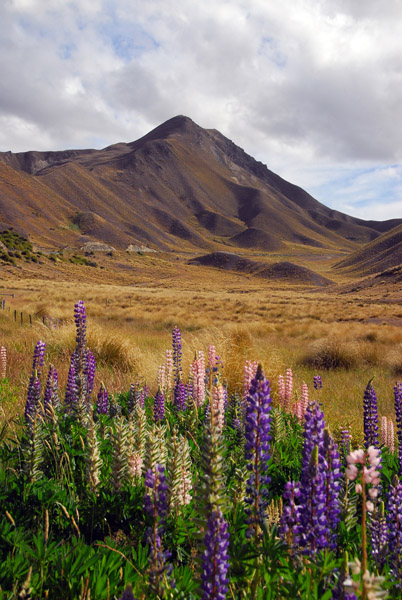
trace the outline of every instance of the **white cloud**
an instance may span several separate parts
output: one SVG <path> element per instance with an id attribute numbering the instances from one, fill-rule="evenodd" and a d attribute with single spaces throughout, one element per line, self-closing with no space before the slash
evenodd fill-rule
<path id="1" fill-rule="evenodd" d="M 282 0 L 278 3 L 261 0 L 206 0 L 196 3 L 185 0 L 63 0 L 7 0 L 0 5 L 0 53 L 7 58 L 0 63 L 0 150 L 15 150 L 89 147 L 94 140 L 101 145 L 136 139 L 175 114 L 187 114 L 203 127 L 215 127 L 273 170 L 317 193 L 325 193 L 328 202 L 339 208 L 346 205 L 358 211 L 350 189 L 335 175 L 349 168 L 361 202 L 367 202 L 367 210 L 377 214 L 377 203 L 402 216 L 397 198 L 401 187 L 393 184 L 391 200 L 385 193 L 390 181 L 378 179 L 373 187 L 362 184 L 361 170 L 402 163 L 402 121 L 399 116 L 402 99 L 402 58 L 399 39 L 402 22 L 402 4 L 397 0 L 380 3 L 376 0 Z"/>

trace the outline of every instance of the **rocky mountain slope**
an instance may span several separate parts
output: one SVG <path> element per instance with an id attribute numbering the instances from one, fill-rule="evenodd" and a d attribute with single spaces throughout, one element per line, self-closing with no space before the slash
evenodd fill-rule
<path id="1" fill-rule="evenodd" d="M 137 141 L 112 145 L 102 150 L 70 150 L 55 152 L 0 153 L 0 227 L 14 229 L 45 248 L 68 246 L 79 247 L 86 243 L 97 241 L 123 249 L 132 244 L 163 250 L 185 250 L 194 252 L 245 249 L 263 251 L 276 251 L 292 244 L 352 251 L 402 223 L 402 219 L 380 222 L 357 219 L 325 207 L 302 189 L 282 179 L 217 131 L 201 128 L 187 117 L 177 116 L 164 123 Z"/>

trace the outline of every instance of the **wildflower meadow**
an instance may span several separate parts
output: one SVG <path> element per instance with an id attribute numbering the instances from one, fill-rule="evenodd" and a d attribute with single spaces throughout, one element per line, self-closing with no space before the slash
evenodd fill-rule
<path id="1" fill-rule="evenodd" d="M 364 439 L 356 440 L 348 427 L 329 428 L 321 403 L 325 388 L 325 373 L 318 373 L 296 393 L 291 367 L 275 383 L 275 393 L 271 392 L 268 366 L 246 359 L 241 386 L 227 380 L 224 363 L 213 343 L 197 352 L 190 364 L 183 364 L 181 329 L 173 327 L 171 348 L 167 348 L 153 382 L 136 379 L 128 389 L 112 394 L 96 377 L 96 360 L 87 343 L 87 317 L 84 302 L 75 304 L 76 345 L 71 356 L 66 387 L 60 389 L 57 368 L 47 360 L 45 341 L 36 343 L 23 416 L 13 422 L 0 412 L 0 599 L 36 598 L 95 600 L 99 599 L 268 600 L 291 599 L 342 600 L 402 597 L 402 443 L 402 383 L 396 381 L 393 391 L 395 412 L 392 418 L 379 416 L 374 381 L 362 382 L 361 391 Z M 0 347 L 1 390 L 7 387 L 7 347 Z"/>

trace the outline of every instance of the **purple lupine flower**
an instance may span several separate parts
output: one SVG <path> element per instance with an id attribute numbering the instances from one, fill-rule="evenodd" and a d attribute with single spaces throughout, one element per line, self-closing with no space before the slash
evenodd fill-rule
<path id="1" fill-rule="evenodd" d="M 364 445 L 367 450 L 370 446 L 379 447 L 378 418 L 377 399 L 375 391 L 372 385 L 372 380 L 370 380 L 367 385 L 364 394 L 363 409 L 364 407 Z"/>
<path id="2" fill-rule="evenodd" d="M 328 546 L 328 538 L 330 531 L 326 513 L 327 505 L 325 472 L 327 465 L 325 460 L 324 437 L 325 422 L 323 413 L 317 402 L 311 402 L 305 414 L 304 442 L 302 458 L 302 469 L 300 487 L 301 522 L 295 541 L 304 548 L 304 553 L 309 554 Z"/>
<path id="3" fill-rule="evenodd" d="M 316 375 L 313 377 L 314 389 L 319 390 L 323 389 L 322 388 L 322 379 L 320 375 Z"/>
<path id="4" fill-rule="evenodd" d="M 253 536 L 257 537 L 259 529 L 264 519 L 268 503 L 268 486 L 270 479 L 267 474 L 270 457 L 270 425 L 271 419 L 270 415 L 271 409 L 270 385 L 263 373 L 259 364 L 255 377 L 252 381 L 246 403 L 245 428 L 245 457 L 248 462 L 247 468 L 250 472 L 250 476 L 247 482 L 245 503 L 249 504 L 245 511 L 249 527 L 246 533 L 248 537 Z"/>
<path id="5" fill-rule="evenodd" d="M 386 517 L 388 528 L 388 559 L 390 567 L 390 571 L 395 581 L 395 585 L 399 588 L 401 587 L 402 573 L 402 484 L 395 475 L 394 484 L 390 486 L 387 496 Z"/>
<path id="6" fill-rule="evenodd" d="M 64 403 L 68 412 L 71 412 L 73 408 L 77 402 L 77 395 L 76 376 L 75 378 L 76 373 L 73 359 L 72 357 L 68 374 L 66 390 Z"/>
<path id="7" fill-rule="evenodd" d="M 336 550 L 337 530 L 340 520 L 340 508 L 339 499 L 341 480 L 342 476 L 341 469 L 341 462 L 337 445 L 326 428 L 324 432 L 324 444 L 323 448 L 326 465 L 324 472 L 326 491 L 326 501 L 325 514 L 329 528 L 328 537 L 328 545 L 332 550 Z"/>
<path id="8" fill-rule="evenodd" d="M 173 357 L 174 373 L 174 382 L 177 383 L 182 379 L 182 363 L 181 365 L 182 357 L 182 352 L 181 333 L 179 327 L 175 326 L 172 332 Z"/>
<path id="9" fill-rule="evenodd" d="M 185 411 L 187 407 L 187 400 L 188 398 L 186 386 L 184 384 L 180 379 L 174 386 L 173 404 L 176 411 Z"/>
<path id="10" fill-rule="evenodd" d="M 394 387 L 394 402 L 396 418 L 398 445 L 399 473 L 399 476 L 402 477 L 402 383 L 396 383 Z"/>
<path id="11" fill-rule="evenodd" d="M 51 406 L 55 408 L 59 407 L 60 401 L 58 394 L 58 374 L 56 368 L 52 365 L 50 365 L 45 389 L 44 394 L 44 406 L 45 412 L 48 407 Z"/>
<path id="12" fill-rule="evenodd" d="M 84 375 L 86 380 L 86 400 L 88 404 L 93 390 L 95 375 L 96 367 L 96 363 L 95 358 L 93 354 L 90 350 L 86 350 L 86 363 L 84 371 Z"/>
<path id="13" fill-rule="evenodd" d="M 300 522 L 300 505 L 298 501 L 301 495 L 299 482 L 292 482 L 286 482 L 284 494 L 283 495 L 283 511 L 280 519 L 279 528 L 279 533 L 282 538 L 287 541 L 290 547 L 293 547 L 292 540 L 297 533 Z"/>
<path id="14" fill-rule="evenodd" d="M 381 571 L 385 563 L 388 547 L 388 537 L 387 522 L 385 516 L 384 504 L 382 501 L 376 511 L 371 517 L 369 521 L 369 528 L 371 547 L 371 555 L 380 571 Z"/>
<path id="15" fill-rule="evenodd" d="M 76 328 L 76 347 L 78 356 L 79 366 L 79 370 L 83 371 L 85 367 L 85 358 L 86 336 L 86 312 L 84 302 L 81 300 L 75 304 L 74 311 L 74 317 Z"/>
<path id="16" fill-rule="evenodd" d="M 161 591 L 163 586 L 162 580 L 164 573 L 171 571 L 171 569 L 166 562 L 171 554 L 167 552 L 163 552 L 161 537 L 163 533 L 165 520 L 168 510 L 168 486 L 166 480 L 164 467 L 157 463 L 154 468 L 147 471 L 144 479 L 146 490 L 144 498 L 144 510 L 153 520 L 153 525 L 146 530 L 146 539 L 150 549 L 150 557 L 149 580 L 151 589 L 157 596 L 161 595 Z"/>
<path id="17" fill-rule="evenodd" d="M 164 421 L 163 420 L 165 416 L 165 400 L 161 390 L 160 387 L 159 387 L 155 395 L 154 402 L 154 412 L 153 410 L 154 418 L 155 422 L 162 421 Z"/>
<path id="18" fill-rule="evenodd" d="M 141 398 L 141 388 L 139 383 L 135 382 L 130 385 L 129 396 L 127 407 L 129 413 L 133 412 L 137 405 L 141 404 L 140 400 Z"/>
<path id="19" fill-rule="evenodd" d="M 96 410 L 97 414 L 107 414 L 109 409 L 109 398 L 108 393 L 104 384 L 102 383 L 99 390 L 97 397 Z"/>
<path id="20" fill-rule="evenodd" d="M 136 599 L 133 594 L 132 586 L 129 584 L 128 584 L 125 589 L 120 599 L 121 600 L 136 600 Z"/>
<path id="21" fill-rule="evenodd" d="M 25 408 L 25 419 L 28 424 L 33 419 L 39 403 L 41 395 L 40 373 L 44 363 L 44 358 L 46 345 L 43 341 L 38 341 L 35 347 L 33 359 L 32 372 L 28 385 L 26 405 Z"/>
<path id="22" fill-rule="evenodd" d="M 214 510 L 210 515 L 207 522 L 206 533 L 204 539 L 204 545 L 205 549 L 202 556 L 202 567 L 201 580 L 202 600 L 225 600 L 227 593 L 229 584 L 229 580 L 227 575 L 229 567 L 229 556 L 228 552 L 229 538 L 228 525 L 223 516 L 220 510 Z"/>
<path id="23" fill-rule="evenodd" d="M 28 391 L 24 414 L 26 422 L 30 428 L 34 421 L 40 399 L 41 393 L 41 388 L 40 381 L 38 377 L 31 377 L 30 386 Z"/>
<path id="24" fill-rule="evenodd" d="M 352 437 L 349 429 L 342 429 L 341 431 L 340 442 L 340 454 L 342 462 L 345 466 L 347 464 L 346 457 L 350 454 L 351 446 L 351 437 Z"/>

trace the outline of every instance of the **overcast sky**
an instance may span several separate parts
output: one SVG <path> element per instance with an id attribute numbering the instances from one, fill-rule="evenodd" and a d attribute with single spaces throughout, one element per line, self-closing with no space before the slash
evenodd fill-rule
<path id="1" fill-rule="evenodd" d="M 281 176 L 301 186 L 326 205 L 366 219 L 402 218 L 402 2 L 398 0 L 201 0 L 0 0 L 0 151 L 59 150 L 70 148 L 101 148 L 118 141 L 133 141 L 171 117 L 182 113 L 203 127 L 217 129 Z"/>

